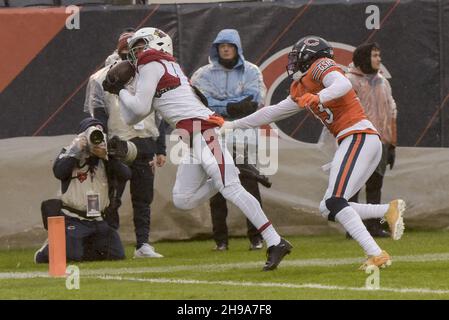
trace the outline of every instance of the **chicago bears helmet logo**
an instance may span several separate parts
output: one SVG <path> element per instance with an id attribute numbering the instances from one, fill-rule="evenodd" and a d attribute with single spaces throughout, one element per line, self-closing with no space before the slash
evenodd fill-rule
<path id="1" fill-rule="evenodd" d="M 320 44 L 318 43 L 320 43 L 318 39 L 314 38 L 307 38 L 304 42 L 306 45 L 311 46 L 316 46 Z"/>

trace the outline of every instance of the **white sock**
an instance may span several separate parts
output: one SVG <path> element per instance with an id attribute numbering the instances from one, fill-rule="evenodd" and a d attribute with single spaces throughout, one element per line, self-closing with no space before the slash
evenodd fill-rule
<path id="1" fill-rule="evenodd" d="M 363 220 L 369 219 L 372 218 L 383 218 L 387 211 L 389 207 L 389 204 L 362 204 L 351 202 L 349 202 L 350 206 L 354 209 L 361 218 Z"/>
<path id="2" fill-rule="evenodd" d="M 346 230 L 351 236 L 354 239 L 358 242 L 368 256 L 375 256 L 380 255 L 382 251 L 373 238 L 367 230 L 360 217 L 351 206 L 349 206 L 344 208 L 337 214 L 335 218 Z"/>
<path id="3" fill-rule="evenodd" d="M 278 245 L 280 243 L 281 239 L 279 235 L 271 224 L 261 232 L 262 237 L 263 237 L 266 242 L 268 248 L 269 247 L 274 245 Z"/>
<path id="4" fill-rule="evenodd" d="M 228 200 L 235 204 L 251 222 L 254 226 L 258 229 L 270 222 L 269 221 L 256 198 L 244 189 L 241 184 L 233 184 L 225 187 L 220 193 Z M 279 235 L 271 224 L 261 232 L 262 237 L 266 242 L 268 247 L 279 244 L 280 240 L 280 236 Z"/>

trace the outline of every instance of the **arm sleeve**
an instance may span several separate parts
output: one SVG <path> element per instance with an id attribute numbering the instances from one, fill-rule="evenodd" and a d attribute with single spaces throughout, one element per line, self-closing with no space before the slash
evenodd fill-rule
<path id="1" fill-rule="evenodd" d="M 151 62 L 140 67 L 139 68 L 139 78 L 136 84 L 136 92 L 133 96 L 126 88 L 119 91 L 121 113 L 125 121 L 129 125 L 133 125 L 139 122 L 149 115 L 152 111 L 152 101 L 159 81 L 162 77 L 165 71 L 162 65 L 157 62 Z"/>
<path id="2" fill-rule="evenodd" d="M 357 94 L 359 94 L 361 90 L 360 85 L 361 87 L 360 81 L 357 81 L 357 80 L 353 74 L 349 73 L 345 74 L 345 76 L 351 83 L 352 87 L 356 93 Z"/>
<path id="3" fill-rule="evenodd" d="M 302 111 L 290 96 L 275 105 L 267 106 L 260 109 L 254 113 L 246 117 L 233 121 L 234 125 L 234 128 L 247 128 L 258 127 L 262 125 L 267 124 L 284 119 L 297 113 Z"/>
<path id="4" fill-rule="evenodd" d="M 320 102 L 323 103 L 342 97 L 352 89 L 352 84 L 344 75 L 337 71 L 332 71 L 324 76 L 323 80 L 323 84 L 325 87 L 325 89 L 321 90 L 318 94 L 320 98 Z"/>

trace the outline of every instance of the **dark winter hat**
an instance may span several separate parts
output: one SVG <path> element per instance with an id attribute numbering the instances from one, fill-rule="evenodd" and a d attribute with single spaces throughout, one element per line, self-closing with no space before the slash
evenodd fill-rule
<path id="1" fill-rule="evenodd" d="M 89 117 L 91 118 L 86 118 L 81 121 L 79 125 L 78 134 L 83 132 L 87 130 L 88 128 L 92 126 L 101 125 L 103 129 L 104 132 L 104 128 L 105 129 L 103 124 L 100 120 L 93 118 Z"/>

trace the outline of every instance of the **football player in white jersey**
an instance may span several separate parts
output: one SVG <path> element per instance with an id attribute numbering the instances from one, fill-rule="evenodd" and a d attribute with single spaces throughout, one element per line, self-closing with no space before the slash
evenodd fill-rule
<path id="1" fill-rule="evenodd" d="M 120 98 L 122 115 L 128 124 L 134 124 L 142 120 L 155 110 L 173 127 L 180 129 L 185 133 L 183 140 L 190 144 L 189 152 L 184 156 L 178 168 L 175 184 L 173 190 L 173 201 L 176 207 L 186 210 L 194 208 L 203 203 L 218 192 L 238 207 L 260 232 L 267 244 L 267 260 L 263 268 L 264 272 L 276 268 L 286 254 L 290 253 L 292 246 L 289 242 L 280 237 L 266 216 L 257 200 L 241 186 L 238 176 L 239 172 L 235 166 L 231 155 L 218 139 L 218 127 L 224 120 L 216 115 L 202 103 L 178 64 L 172 55 L 172 42 L 169 36 L 157 28 L 142 28 L 135 33 L 133 37 L 128 40 L 130 51 L 130 58 L 134 63 L 137 69 L 136 76 L 136 90 L 134 95 L 124 88 L 117 90 Z"/>

